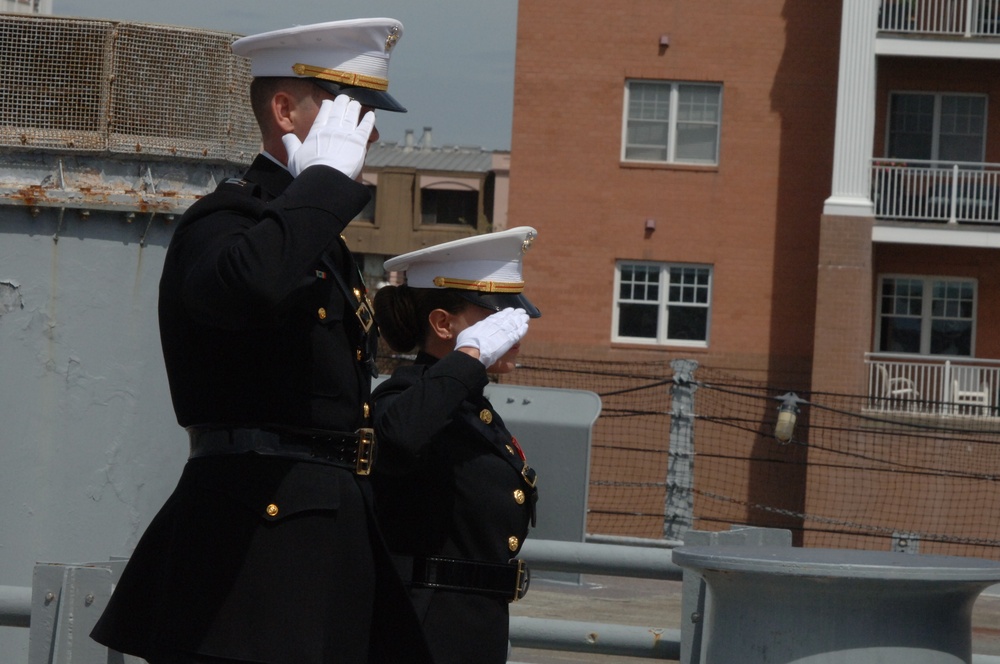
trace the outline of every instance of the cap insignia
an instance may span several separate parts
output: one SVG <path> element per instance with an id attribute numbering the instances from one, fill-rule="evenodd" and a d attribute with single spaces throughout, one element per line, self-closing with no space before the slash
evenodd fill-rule
<path id="1" fill-rule="evenodd" d="M 526 253 L 530 249 L 533 242 L 534 237 L 534 233 L 528 232 L 522 244 L 521 249 L 522 253 Z"/>
<path id="2" fill-rule="evenodd" d="M 385 51 L 388 52 L 395 46 L 399 39 L 399 30 L 397 26 L 393 26 L 390 30 L 385 42 Z"/>

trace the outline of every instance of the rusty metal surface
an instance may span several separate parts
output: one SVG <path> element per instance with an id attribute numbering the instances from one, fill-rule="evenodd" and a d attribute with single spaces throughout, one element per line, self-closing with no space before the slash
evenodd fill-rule
<path id="1" fill-rule="evenodd" d="M 0 205 L 25 207 L 34 214 L 45 208 L 67 208 L 88 211 L 106 210 L 130 213 L 180 214 L 198 198 L 215 189 L 222 180 L 239 174 L 243 167 L 236 164 L 221 164 L 189 159 L 173 161 L 165 160 L 130 160 L 119 157 L 66 154 L 50 151 L 33 153 L 0 153 Z"/>

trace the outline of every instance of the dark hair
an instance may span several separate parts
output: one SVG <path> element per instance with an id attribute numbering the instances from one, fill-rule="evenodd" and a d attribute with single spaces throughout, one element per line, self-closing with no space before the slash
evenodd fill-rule
<path id="1" fill-rule="evenodd" d="M 269 106 L 274 95 L 280 91 L 286 91 L 300 99 L 311 95 L 318 103 L 323 91 L 308 79 L 293 77 L 256 77 L 251 80 L 249 95 L 251 108 L 259 125 L 263 132 L 269 120 Z"/>
<path id="2" fill-rule="evenodd" d="M 472 304 L 451 289 L 412 288 L 404 284 L 399 286 L 388 285 L 378 289 L 373 302 L 376 321 L 381 335 L 388 345 L 396 352 L 404 352 L 423 347 L 430 331 L 429 314 L 436 309 L 442 309 L 455 315 Z"/>

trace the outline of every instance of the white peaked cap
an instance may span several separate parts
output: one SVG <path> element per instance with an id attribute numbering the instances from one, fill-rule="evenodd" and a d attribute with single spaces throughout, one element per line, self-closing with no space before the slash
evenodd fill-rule
<path id="1" fill-rule="evenodd" d="M 445 288 L 456 289 L 471 296 L 467 299 L 486 307 L 496 309 L 509 306 L 525 308 L 533 317 L 539 315 L 537 310 L 522 294 L 524 287 L 522 259 L 537 235 L 535 228 L 524 226 L 497 232 L 467 237 L 407 253 L 385 261 L 384 268 L 388 271 L 405 271 L 408 286 L 415 288 Z"/>
<path id="2" fill-rule="evenodd" d="M 403 34 L 403 23 L 391 18 L 364 18 L 304 25 L 243 37 L 232 43 L 232 51 L 237 55 L 251 59 L 251 77 L 290 77 L 313 78 L 328 85 L 334 93 L 342 91 L 358 99 L 361 103 L 388 110 L 405 111 L 386 91 L 389 85 L 388 68 L 391 52 Z M 381 105 L 372 101 L 382 101 Z"/>

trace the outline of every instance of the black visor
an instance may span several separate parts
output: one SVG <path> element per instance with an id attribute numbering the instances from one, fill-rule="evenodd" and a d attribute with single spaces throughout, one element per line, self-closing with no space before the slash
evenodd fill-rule
<path id="1" fill-rule="evenodd" d="M 407 112 L 406 108 L 387 92 L 355 86 L 345 86 L 318 78 L 312 78 L 313 82 L 321 88 L 334 95 L 345 94 L 357 101 L 363 106 L 368 106 L 377 109 L 395 112 Z"/>
<path id="2" fill-rule="evenodd" d="M 455 289 L 455 292 L 465 299 L 477 305 L 497 312 L 507 308 L 523 308 L 531 319 L 541 317 L 541 312 L 521 293 L 485 293 L 476 291 Z"/>

